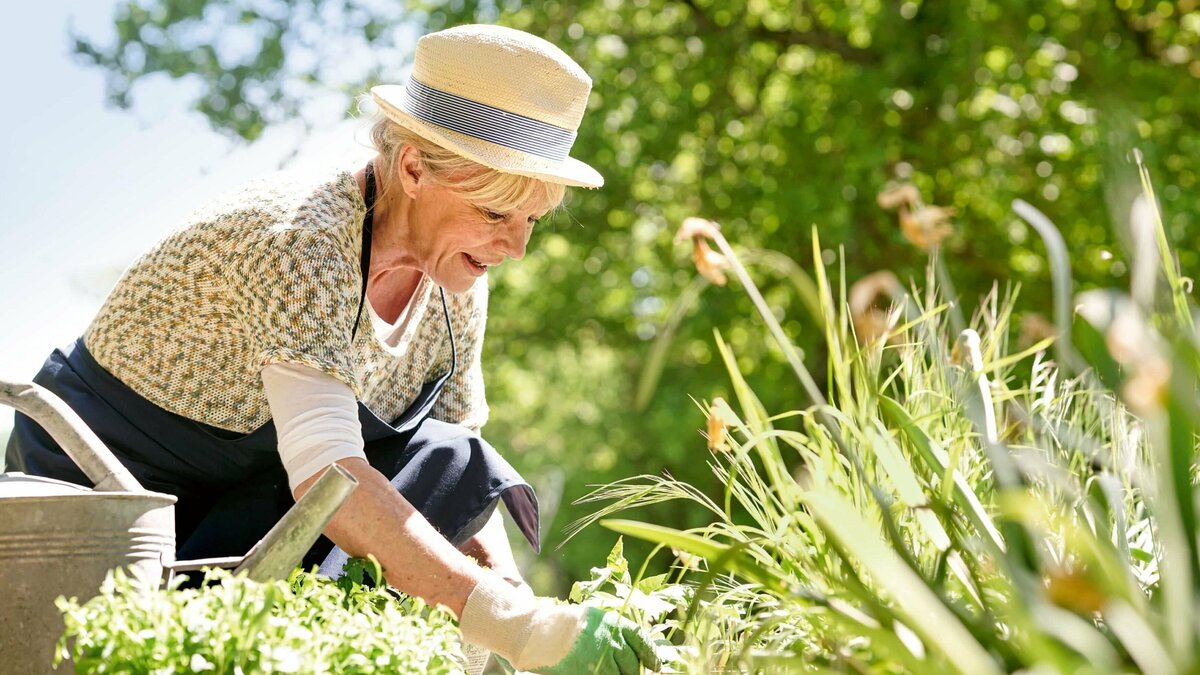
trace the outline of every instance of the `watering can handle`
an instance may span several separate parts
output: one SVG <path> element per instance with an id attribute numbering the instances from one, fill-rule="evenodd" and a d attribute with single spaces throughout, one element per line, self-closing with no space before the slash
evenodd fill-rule
<path id="1" fill-rule="evenodd" d="M 54 440 L 80 468 L 94 484 L 96 491 L 146 492 L 134 476 L 118 460 L 79 416 L 58 396 L 36 383 L 17 383 L 0 380 L 0 404 L 8 405 L 27 415 L 44 428 Z"/>

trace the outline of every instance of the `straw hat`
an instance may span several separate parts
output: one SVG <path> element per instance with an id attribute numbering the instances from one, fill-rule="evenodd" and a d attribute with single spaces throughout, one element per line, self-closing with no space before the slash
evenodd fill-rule
<path id="1" fill-rule="evenodd" d="M 465 25 L 426 35 L 418 41 L 412 73 L 406 85 L 382 85 L 371 88 L 371 94 L 388 117 L 433 142 L 498 171 L 528 176 L 555 183 L 592 188 L 603 186 L 603 177 L 591 166 L 568 156 L 590 94 L 591 80 L 579 65 L 553 44 L 522 31 L 492 25 Z"/>

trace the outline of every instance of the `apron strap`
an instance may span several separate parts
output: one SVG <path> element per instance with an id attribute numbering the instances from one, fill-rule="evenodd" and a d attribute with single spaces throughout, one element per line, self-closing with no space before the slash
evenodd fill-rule
<path id="1" fill-rule="evenodd" d="M 366 187 L 364 201 L 366 208 L 362 232 L 362 248 L 360 256 L 360 269 L 362 281 L 359 303 L 352 332 L 351 343 L 354 341 L 365 304 L 371 257 L 371 244 L 373 229 L 373 218 L 376 195 L 376 184 L 374 174 L 373 162 L 367 162 L 365 169 L 365 178 Z M 438 387 L 452 376 L 457 367 L 457 353 L 454 335 L 444 288 L 438 287 L 442 304 L 443 314 L 451 349 L 451 370 L 440 378 Z"/>
<path id="2" fill-rule="evenodd" d="M 373 217 L 376 195 L 376 187 L 373 166 L 373 162 L 368 162 L 365 168 L 365 178 L 366 188 L 364 200 L 366 208 L 362 231 L 362 248 L 360 256 L 360 269 L 362 281 L 359 303 L 351 336 L 351 344 L 354 341 L 364 308 L 370 267 L 372 234 L 373 230 Z"/>
<path id="3" fill-rule="evenodd" d="M 444 319 L 450 344 L 451 356 L 451 366 L 449 371 L 443 377 L 443 379 L 448 379 L 455 373 L 457 366 L 457 356 L 456 343 L 444 290 L 445 289 L 439 286 L 439 290 L 441 299 Z"/>

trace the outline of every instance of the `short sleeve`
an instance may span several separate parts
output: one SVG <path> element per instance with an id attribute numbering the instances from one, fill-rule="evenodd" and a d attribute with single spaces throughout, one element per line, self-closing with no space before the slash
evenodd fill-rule
<path id="1" fill-rule="evenodd" d="M 300 364 L 325 373 L 347 384 L 358 397 L 362 389 L 352 356 L 351 342 L 361 284 L 358 262 L 324 232 L 300 228 L 279 227 L 249 239 L 235 249 L 225 273 L 232 305 L 252 347 L 251 369 L 257 371 L 272 363 Z"/>
<path id="2" fill-rule="evenodd" d="M 454 373 L 437 399 L 431 416 L 438 420 L 461 425 L 477 432 L 487 423 L 489 412 L 485 394 L 482 364 L 482 353 L 487 314 L 488 296 L 487 279 L 484 275 L 468 292 L 454 296 L 451 302 L 451 322 L 455 331 L 456 368 Z"/>
<path id="3" fill-rule="evenodd" d="M 366 459 L 356 399 L 352 391 L 341 382 L 321 372 L 300 365 L 275 363 L 262 368 L 264 390 L 269 402 L 278 438 L 278 450 L 293 494 L 301 483 L 338 460 L 350 458 Z"/>

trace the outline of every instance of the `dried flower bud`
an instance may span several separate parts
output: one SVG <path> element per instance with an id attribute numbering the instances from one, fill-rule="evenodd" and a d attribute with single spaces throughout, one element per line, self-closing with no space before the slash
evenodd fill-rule
<path id="1" fill-rule="evenodd" d="M 700 565 L 701 557 L 673 547 L 670 549 L 684 568 L 692 571 L 696 571 L 700 569 Z"/>
<path id="2" fill-rule="evenodd" d="M 855 330 L 855 334 L 860 344 L 871 344 L 891 332 L 899 313 L 891 314 L 880 304 L 889 305 L 903 295 L 903 289 L 897 277 L 891 271 L 881 270 L 865 276 L 854 283 L 850 288 L 848 304 Z"/>
<path id="3" fill-rule="evenodd" d="M 905 204 L 912 206 L 917 205 L 920 201 L 920 197 L 919 192 L 915 186 L 906 183 L 897 185 L 883 191 L 877 194 L 877 202 L 880 207 L 886 209 L 894 209 Z"/>
<path id="4" fill-rule="evenodd" d="M 679 242 L 700 238 L 710 238 L 721 229 L 717 222 L 697 217 L 689 217 L 684 219 L 676 235 L 675 240 Z"/>
<path id="5" fill-rule="evenodd" d="M 714 415 L 709 415 L 707 422 L 708 448 L 712 451 L 726 452 L 729 448 L 726 435 L 726 428 L 722 421 Z"/>
<path id="6" fill-rule="evenodd" d="M 915 186 L 906 183 L 895 186 L 877 194 L 877 202 L 880 207 L 887 209 L 898 209 L 902 234 L 909 241 L 923 250 L 927 250 L 940 243 L 954 231 L 948 219 L 956 213 L 956 209 L 952 207 L 943 207 L 923 204 L 918 190 Z"/>
<path id="7" fill-rule="evenodd" d="M 895 314 L 890 315 L 882 310 L 871 308 L 867 312 L 852 317 L 856 339 L 860 345 L 874 345 L 886 337 L 889 343 L 896 341 L 894 336 L 890 335 L 894 323 L 893 318 Z"/>
<path id="8" fill-rule="evenodd" d="M 731 448 L 728 430 L 729 426 L 739 426 L 741 422 L 726 401 L 722 397 L 718 397 L 713 400 L 708 409 L 707 424 L 708 448 L 713 451 L 728 452 Z"/>
<path id="9" fill-rule="evenodd" d="M 693 244 L 693 260 L 698 272 L 711 282 L 717 285 L 723 286 L 728 282 L 724 272 L 730 268 L 728 260 L 719 252 L 712 250 L 707 240 L 714 237 L 719 231 L 719 226 L 716 222 L 696 217 L 690 217 L 684 219 L 675 237 L 676 242 L 692 240 Z"/>
<path id="10" fill-rule="evenodd" d="M 936 245 L 940 245 L 953 231 L 953 227 L 949 222 L 950 217 L 957 213 L 954 207 L 924 206 L 910 212 L 908 208 L 902 206 L 900 212 L 900 221 L 902 234 L 909 242 L 926 251 Z"/>
<path id="11" fill-rule="evenodd" d="M 693 260 L 699 273 L 711 282 L 719 286 L 724 286 L 727 281 L 724 271 L 730 268 L 729 262 L 723 255 L 711 249 L 705 239 L 695 238 L 694 244 Z"/>
<path id="12" fill-rule="evenodd" d="M 888 270 L 880 270 L 864 276 L 854 283 L 849 290 L 848 303 L 852 313 L 863 313 L 882 298 L 889 304 L 903 295 L 903 288 L 895 274 Z"/>
<path id="13" fill-rule="evenodd" d="M 1134 367 L 1132 376 L 1124 383 L 1121 390 L 1122 398 L 1132 411 L 1139 414 L 1145 414 L 1161 408 L 1166 401 L 1171 373 L 1170 365 L 1162 358 L 1156 355 L 1138 362 Z"/>

